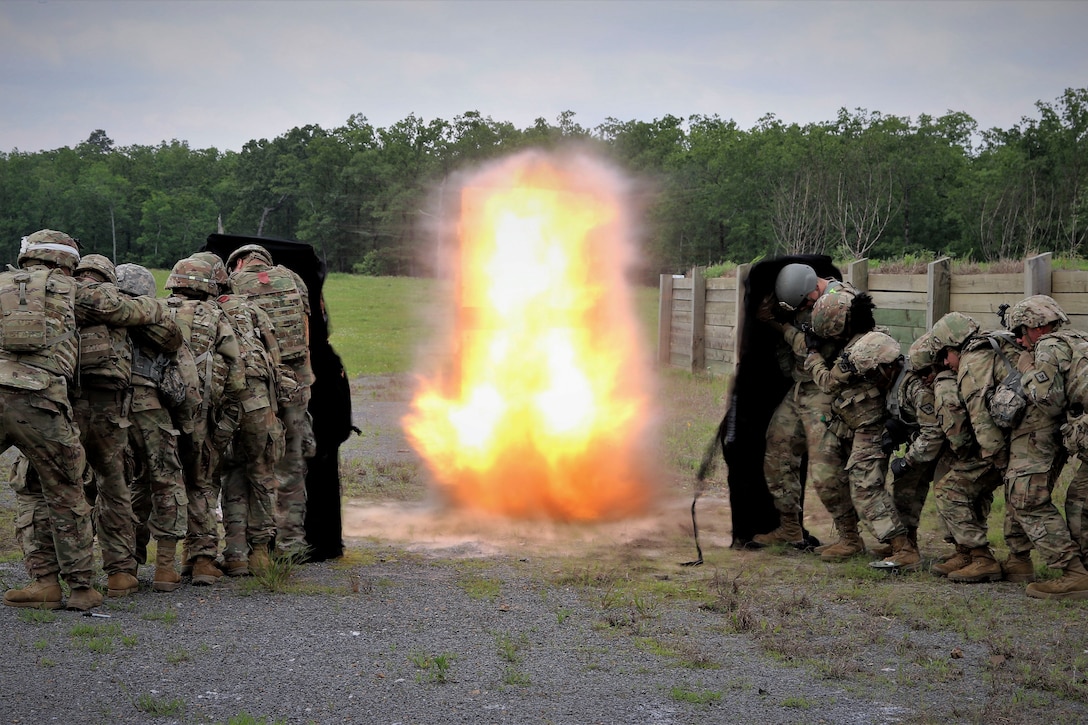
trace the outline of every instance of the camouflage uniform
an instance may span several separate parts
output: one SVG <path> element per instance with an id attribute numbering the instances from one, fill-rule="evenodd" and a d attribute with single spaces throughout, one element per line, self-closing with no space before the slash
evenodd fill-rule
<path id="1" fill-rule="evenodd" d="M 75 406 L 76 417 L 90 464 L 96 474 L 97 496 L 94 502 L 96 530 L 111 596 L 123 596 L 139 587 L 135 577 L 137 567 L 131 496 L 120 452 L 126 447 L 128 434 L 127 406 L 132 356 L 128 328 L 159 323 L 163 317 L 162 308 L 149 298 L 130 299 L 121 293 L 113 283 L 113 265 L 105 257 L 95 266 L 97 255 L 87 255 L 77 269 L 83 276 L 76 300 L 76 313 L 81 325 L 79 386 Z M 106 279 L 94 281 L 94 269 Z"/>
<path id="2" fill-rule="evenodd" d="M 284 430 L 276 415 L 277 404 L 275 378 L 276 367 L 279 363 L 279 350 L 270 319 L 261 309 L 240 296 L 222 295 L 217 299 L 232 327 L 242 353 L 246 387 L 240 394 L 240 419 L 235 430 L 222 430 L 213 435 L 221 446 L 230 443 L 222 465 L 222 500 L 225 541 L 224 559 L 228 575 L 247 574 L 251 563 L 256 566 L 264 563 L 276 533 L 275 510 L 276 485 L 275 466 L 284 449 Z"/>
<path id="3" fill-rule="evenodd" d="M 3 602 L 8 606 L 60 608 L 62 595 L 57 576 L 59 572 L 74 590 L 67 606 L 83 610 L 101 604 L 101 596 L 92 590 L 93 572 L 91 509 L 84 495 L 82 478 L 86 460 L 67 395 L 76 369 L 77 348 L 75 306 L 76 282 L 70 275 L 79 258 L 74 240 L 59 231 L 41 230 L 25 238 L 18 262 L 29 279 L 23 291 L 35 297 L 44 285 L 46 292 L 43 348 L 32 350 L 5 335 L 0 340 L 0 451 L 14 444 L 38 471 L 41 486 L 16 490 L 20 500 L 17 529 L 32 528 L 35 544 L 24 560 L 28 572 L 35 581 L 23 589 L 6 591 Z M 2 299 L 7 317 L 7 298 Z"/>
<path id="4" fill-rule="evenodd" d="M 297 392 L 280 403 L 279 416 L 284 426 L 286 439 L 284 454 L 276 465 L 277 491 L 276 498 L 277 520 L 276 547 L 280 552 L 303 557 L 306 548 L 305 527 L 307 457 L 312 457 L 312 429 L 307 412 L 311 385 L 314 379 L 309 357 L 308 338 L 308 322 L 310 311 L 308 290 L 299 276 L 282 265 L 273 266 L 270 254 L 260 245 L 246 245 L 234 251 L 226 266 L 234 268 L 230 277 L 230 286 L 233 293 L 245 297 L 267 313 L 276 331 L 283 363 L 290 369 L 289 375 L 297 385 Z"/>
<path id="5" fill-rule="evenodd" d="M 156 571 L 152 587 L 158 591 L 174 591 L 180 584 L 180 579 L 173 570 L 177 542 L 185 536 L 187 524 L 187 500 L 178 448 L 179 431 L 160 395 L 166 359 L 182 347 L 183 341 L 180 329 L 169 313 L 164 300 L 153 298 L 154 280 L 150 278 L 150 290 L 145 285 L 135 286 L 127 280 L 130 275 L 140 280 L 151 274 L 135 265 L 119 265 L 118 270 L 119 288 L 135 299 L 143 296 L 160 305 L 164 315 L 161 322 L 133 331 L 133 360 L 129 439 L 135 465 L 131 486 L 133 494 L 133 508 L 137 526 L 137 559 L 146 560 L 146 543 L 151 536 L 157 544 Z"/>
<path id="6" fill-rule="evenodd" d="M 944 433 L 938 422 L 934 390 L 916 371 L 907 371 L 896 390 L 900 419 L 915 428 L 909 438 L 905 452 L 901 458 L 905 471 L 893 478 L 892 489 L 896 508 L 909 533 L 917 545 L 917 533 L 921 515 L 931 482 L 936 480 L 938 468 L 947 469 L 949 452 Z"/>
<path id="7" fill-rule="evenodd" d="M 1057 329 L 1069 319 L 1051 298 L 1040 295 L 1028 298 L 1014 307 L 1007 317 L 1012 327 L 1049 328 L 1031 344 L 1032 351 L 1023 353 L 1019 361 L 1024 392 L 1031 403 L 1024 420 L 1013 434 L 1013 447 L 1007 481 L 1010 505 L 1048 566 L 1078 575 L 1083 572 L 1083 512 L 1086 484 L 1083 462 L 1086 456 L 1084 429 L 1084 406 L 1088 398 L 1088 335 L 1078 331 Z M 1081 458 L 1080 469 L 1071 483 L 1067 498 L 1068 525 L 1054 504 L 1050 496 L 1066 450 Z M 1029 595 L 1041 589 L 1052 594 L 1045 585 L 1029 585 Z M 1061 425 L 1065 411 L 1069 411 L 1068 421 Z M 1047 312 L 1053 313 L 1043 319 L 1038 318 Z"/>
<path id="8" fill-rule="evenodd" d="M 832 396 L 821 390 L 805 367 L 805 360 L 809 353 L 804 328 L 811 323 L 811 311 L 798 310 L 792 323 L 783 326 L 784 348 L 779 352 L 785 367 L 795 382 L 774 412 L 768 425 L 764 472 L 768 487 L 782 520 L 797 519 L 802 509 L 801 464 L 804 454 L 808 454 L 807 480 L 813 485 L 822 503 L 839 525 L 856 517 L 844 468 L 845 456 L 841 443 L 828 429 Z M 824 294 L 855 294 L 856 290 L 844 283 L 830 280 Z M 821 353 L 830 358 L 837 354 L 840 345 L 830 340 L 823 340 L 820 345 Z M 758 544 L 762 537 L 754 537 Z"/>
<path id="9" fill-rule="evenodd" d="M 193 584 L 211 584 L 220 573 L 210 565 L 218 552 L 218 529 L 216 511 L 219 489 L 214 473 L 219 463 L 219 455 L 209 439 L 209 425 L 215 425 L 224 407 L 238 407 L 238 396 L 245 387 L 244 366 L 237 340 L 227 317 L 216 302 L 205 298 L 217 292 L 211 264 L 197 259 L 185 259 L 176 264 L 165 286 L 175 292 L 166 303 L 180 329 L 186 345 L 194 357 L 199 379 L 200 403 L 193 412 L 194 417 L 180 438 L 187 503 L 187 528 L 184 565 L 195 560 L 199 565 L 193 573 Z"/>
<path id="10" fill-rule="evenodd" d="M 898 343 L 882 332 L 869 332 L 851 341 L 830 368 L 820 354 L 809 354 L 805 366 L 822 390 L 833 395 L 832 418 L 829 429 L 838 436 L 850 454 L 846 465 L 854 508 L 878 540 L 893 543 L 893 553 L 888 563 L 895 565 L 910 565 L 918 562 L 916 549 L 910 562 L 903 553 L 911 549 L 907 535 L 907 529 L 900 518 L 892 497 L 885 487 L 887 456 L 882 447 L 884 426 L 887 419 L 886 396 L 894 380 L 886 380 L 886 386 L 872 378 L 879 366 L 896 364 L 893 352 L 898 355 Z M 883 354 L 864 365 L 860 362 L 870 356 L 870 348 L 879 348 Z"/>

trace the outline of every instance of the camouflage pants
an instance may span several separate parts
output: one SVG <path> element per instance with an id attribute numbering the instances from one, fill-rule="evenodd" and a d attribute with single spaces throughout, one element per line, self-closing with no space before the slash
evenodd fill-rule
<path id="1" fill-rule="evenodd" d="M 129 440 L 136 463 L 136 474 L 132 484 L 133 509 L 138 527 L 146 529 L 142 536 L 138 531 L 137 536 L 146 542 L 148 534 L 156 539 L 180 539 L 185 536 L 187 523 L 187 499 L 178 450 L 178 432 L 174 427 L 168 412 L 160 407 L 131 413 Z"/>
<path id="2" fill-rule="evenodd" d="M 1002 474 L 992 464 L 977 457 L 954 458 L 948 472 L 934 483 L 934 491 L 938 513 L 953 542 L 968 548 L 989 547 L 988 530 L 988 520 L 994 491 L 1001 486 Z M 1003 535 L 1011 553 L 1022 554 L 1030 552 L 1032 544 L 1013 514 L 1012 507 L 1007 505 L 1003 525 Z"/>
<path id="3" fill-rule="evenodd" d="M 855 429 L 850 446 L 850 454 L 847 464 L 847 468 L 853 504 L 861 520 L 878 540 L 886 542 L 897 536 L 905 535 L 907 530 L 900 516 L 892 495 L 885 486 L 887 470 L 887 455 L 880 449 L 883 430 L 883 420 Z"/>
<path id="4" fill-rule="evenodd" d="M 306 417 L 306 404 L 291 404 L 280 408 L 280 415 L 285 431 L 286 444 L 283 456 L 276 464 L 275 471 L 278 486 L 276 494 L 276 547 L 280 552 L 292 554 L 299 553 L 305 549 L 306 476 L 307 464 L 303 454 L 303 442 L 309 434 L 309 422 Z"/>
<path id="5" fill-rule="evenodd" d="M 101 551 L 104 571 L 108 574 L 125 572 L 135 574 L 137 568 L 131 494 L 125 475 L 122 452 L 127 444 L 129 422 L 123 412 L 123 391 L 89 390 L 82 391 L 74 406 L 76 418 L 89 464 L 95 472 L 97 495 L 94 501 L 95 530 Z"/>
<path id="6" fill-rule="evenodd" d="M 937 459 L 929 462 L 912 466 L 897 479 L 892 481 L 892 493 L 895 507 L 904 525 L 909 530 L 918 530 L 921 514 L 932 482 L 936 481 L 948 470 L 949 464 L 947 447 Z"/>
<path id="7" fill-rule="evenodd" d="M 845 453 L 841 440 L 830 432 L 826 421 L 830 418 L 830 396 L 821 393 L 813 382 L 799 382 L 794 385 L 774 412 L 767 429 L 767 447 L 764 462 L 764 472 L 769 490 L 775 500 L 775 506 L 781 513 L 796 514 L 800 512 L 802 503 L 801 476 L 801 458 L 807 451 L 808 459 L 807 481 L 813 485 L 821 501 L 834 518 L 852 513 L 853 507 L 844 463 Z"/>
<path id="8" fill-rule="evenodd" d="M 28 574 L 35 579 L 59 573 L 72 587 L 90 587 L 93 581 L 93 537 L 90 506 L 84 494 L 82 476 L 87 461 L 67 399 L 66 387 L 60 379 L 42 392 L 0 387 L 0 450 L 14 444 L 38 472 L 38 484 L 28 485 L 29 476 L 15 482 L 18 505 L 16 528 L 24 542 L 24 561 Z"/>
<path id="9" fill-rule="evenodd" d="M 222 502 L 225 537 L 224 558 L 229 561 L 245 560 L 251 550 L 268 547 L 276 534 L 275 514 L 276 482 L 274 470 L 279 423 L 270 407 L 265 407 L 243 413 L 228 455 L 224 457 L 222 469 Z"/>
<path id="10" fill-rule="evenodd" d="M 218 464 L 218 455 L 211 449 L 207 434 L 207 419 L 196 420 L 194 433 L 182 433 L 179 438 L 179 451 L 187 501 L 187 531 L 185 537 L 185 548 L 189 561 L 198 556 L 207 556 L 213 558 L 217 557 L 219 536 L 216 509 L 219 496 L 218 479 L 213 475 L 214 469 Z"/>
<path id="11" fill-rule="evenodd" d="M 1006 499 L 1017 520 L 1046 563 L 1048 567 L 1062 569 L 1070 562 L 1080 557 L 1080 547 L 1074 542 L 1069 526 L 1050 496 L 1066 459 L 1056 422 L 1045 419 L 1038 409 L 1030 408 L 1021 426 L 1014 431 L 1009 446 L 1009 466 L 1005 476 Z"/>
<path id="12" fill-rule="evenodd" d="M 1066 517 L 1071 536 L 1079 548 L 1082 560 L 1088 559 L 1088 521 L 1085 517 L 1085 510 L 1088 503 L 1088 452 L 1078 457 L 1078 466 L 1067 491 L 1065 506 Z"/>

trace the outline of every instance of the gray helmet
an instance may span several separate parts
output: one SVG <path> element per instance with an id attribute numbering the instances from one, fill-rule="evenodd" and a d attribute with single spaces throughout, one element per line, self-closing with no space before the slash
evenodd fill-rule
<path id="1" fill-rule="evenodd" d="M 273 266 L 273 261 L 270 253 L 263 246 L 256 244 L 250 244 L 241 246 L 232 252 L 228 258 L 226 263 L 227 269 L 232 269 L 238 260 L 251 256 L 256 256 L 269 266 Z"/>
<path id="2" fill-rule="evenodd" d="M 926 332 L 912 343 L 908 351 L 908 358 L 912 370 L 918 371 L 931 367 L 937 363 L 937 349 L 934 348 L 934 341 L 933 336 L 930 332 Z"/>
<path id="3" fill-rule="evenodd" d="M 18 264 L 23 267 L 25 262 L 34 261 L 49 263 L 67 269 L 70 273 L 74 270 L 80 259 L 78 243 L 70 236 L 63 232 L 47 229 L 43 229 L 23 238 L 18 259 Z"/>
<path id="4" fill-rule="evenodd" d="M 784 266 L 778 273 L 775 283 L 775 294 L 778 300 L 791 310 L 797 309 L 801 306 L 807 295 L 817 288 L 818 278 L 814 269 L 808 265 L 797 263 L 792 263 Z"/>
<path id="5" fill-rule="evenodd" d="M 867 332 L 848 348 L 850 360 L 859 374 L 865 374 L 876 370 L 880 365 L 893 363 L 902 360 L 902 355 L 899 343 L 893 338 L 885 333 L 877 331 Z"/>
<path id="6" fill-rule="evenodd" d="M 112 261 L 104 255 L 91 253 L 82 257 L 75 269 L 76 275 L 89 271 L 95 271 L 102 275 L 106 281 L 116 283 L 117 280 L 115 267 Z"/>
<path id="7" fill-rule="evenodd" d="M 116 266 L 117 285 L 120 290 L 132 296 L 156 296 L 156 284 L 153 274 L 146 268 L 136 264 L 127 263 Z"/>
<path id="8" fill-rule="evenodd" d="M 1019 302 L 1008 311 L 1005 318 L 1008 329 L 1015 332 L 1020 328 L 1039 328 L 1051 323 L 1057 326 L 1070 322 L 1068 317 L 1054 299 L 1046 295 L 1034 295 Z"/>
<path id="9" fill-rule="evenodd" d="M 811 321 L 814 332 L 821 337 L 829 339 L 841 337 L 847 329 L 851 307 L 855 296 L 844 288 L 838 287 L 820 296 L 813 307 Z"/>
<path id="10" fill-rule="evenodd" d="M 178 261 L 174 266 L 165 284 L 165 288 L 170 290 L 185 289 L 190 289 L 207 296 L 215 296 L 217 292 L 217 285 L 213 277 L 212 265 L 204 260 L 191 257 Z"/>
<path id="11" fill-rule="evenodd" d="M 960 312 L 949 312 L 935 323 L 930 331 L 933 339 L 933 345 L 936 352 L 947 347 L 959 350 L 966 341 L 980 330 L 979 324 L 972 318 Z"/>

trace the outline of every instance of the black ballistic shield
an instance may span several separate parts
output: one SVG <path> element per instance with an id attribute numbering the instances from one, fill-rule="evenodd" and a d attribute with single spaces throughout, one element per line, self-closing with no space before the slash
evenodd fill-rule
<path id="1" fill-rule="evenodd" d="M 774 412 L 794 382 L 780 371 L 776 350 L 782 339 L 780 333 L 758 320 L 758 310 L 764 299 L 773 294 L 776 277 L 783 266 L 792 263 L 809 264 L 821 278 L 843 279 L 841 273 L 834 265 L 830 257 L 823 255 L 793 255 L 762 261 L 752 266 L 746 284 L 744 307 L 745 311 L 739 357 L 726 413 L 718 429 L 718 439 L 728 470 L 728 481 L 732 523 L 732 547 L 739 548 L 748 544 L 755 535 L 769 532 L 780 524 L 764 474 L 767 428 Z M 801 484 L 804 491 L 806 465 L 802 460 Z"/>

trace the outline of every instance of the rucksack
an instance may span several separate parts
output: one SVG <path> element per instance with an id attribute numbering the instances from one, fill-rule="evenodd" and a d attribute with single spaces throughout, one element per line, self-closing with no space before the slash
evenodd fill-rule
<path id="1" fill-rule="evenodd" d="M 60 328 L 55 314 L 51 314 L 47 300 L 51 270 L 43 268 L 28 270 L 17 269 L 10 267 L 0 274 L 0 349 L 13 353 L 29 353 L 45 351 L 58 342 L 73 336 L 74 328 L 61 332 L 51 333 L 50 327 Z"/>
<path id="2" fill-rule="evenodd" d="M 995 337 L 991 336 L 987 338 L 995 351 L 1003 361 L 1006 367 L 1007 374 L 1002 381 L 996 384 L 989 398 L 988 409 L 995 424 L 1004 429 L 1012 429 L 1018 426 L 1023 418 L 1028 405 L 1027 399 L 1022 386 L 1021 374 L 1012 364 Z"/>

